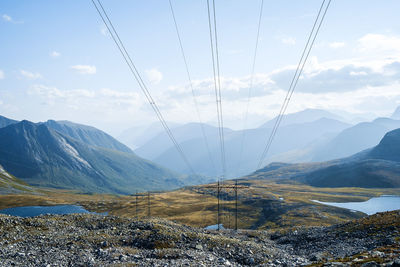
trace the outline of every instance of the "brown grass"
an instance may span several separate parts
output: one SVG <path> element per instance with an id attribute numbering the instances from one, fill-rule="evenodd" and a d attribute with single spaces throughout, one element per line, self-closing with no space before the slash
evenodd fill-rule
<path id="1" fill-rule="evenodd" d="M 352 213 L 342 209 L 318 204 L 310 200 L 316 200 L 332 202 L 364 201 L 372 197 L 384 194 L 400 195 L 400 189 L 372 189 L 350 188 L 319 188 L 303 185 L 268 183 L 258 180 L 246 180 L 245 183 L 252 186 L 239 190 L 239 228 L 252 228 L 257 227 L 261 229 L 278 228 L 286 228 L 304 225 L 310 226 L 327 225 L 346 221 L 363 216 L 359 213 Z M 116 215 L 124 217 L 147 217 L 147 197 L 143 196 L 138 198 L 138 209 L 136 214 L 136 196 L 121 196 L 101 194 L 79 194 L 74 192 L 62 190 L 41 190 L 39 195 L 26 194 L 12 195 L 0 195 L 0 209 L 11 207 L 37 205 L 78 204 L 91 211 L 98 212 L 107 212 L 111 215 Z M 201 227 L 216 224 L 217 200 L 214 189 L 198 186 L 174 191 L 151 194 L 151 215 L 176 221 L 184 224 Z M 224 212 L 220 218 L 224 226 L 234 226 L 234 214 L 235 206 L 233 190 L 224 191 L 230 200 L 220 200 Z M 270 217 L 271 212 L 265 209 L 266 200 L 278 205 L 275 216 Z"/>

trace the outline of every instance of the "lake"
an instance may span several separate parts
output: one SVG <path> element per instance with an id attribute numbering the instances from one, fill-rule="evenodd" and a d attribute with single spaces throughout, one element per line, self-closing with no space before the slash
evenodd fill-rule
<path id="1" fill-rule="evenodd" d="M 329 202 L 325 202 L 314 200 L 311 201 L 322 204 L 327 205 L 358 211 L 371 215 L 380 212 L 391 211 L 395 210 L 400 209 L 400 196 L 390 196 L 384 195 L 379 197 L 374 197 L 366 201 L 362 202 L 351 202 L 343 203 Z"/>
<path id="2" fill-rule="evenodd" d="M 215 225 L 211 225 L 204 228 L 207 230 L 216 230 L 218 229 L 218 225 L 216 224 Z M 221 224 L 219 225 L 221 230 L 225 229 L 223 226 L 223 224 Z"/>
<path id="3" fill-rule="evenodd" d="M 83 207 L 75 205 L 59 205 L 55 206 L 30 206 L 10 208 L 0 210 L 0 214 L 5 214 L 14 216 L 27 217 L 33 217 L 45 214 L 56 214 L 60 215 L 64 214 L 85 213 L 92 213 L 83 208 Z"/>

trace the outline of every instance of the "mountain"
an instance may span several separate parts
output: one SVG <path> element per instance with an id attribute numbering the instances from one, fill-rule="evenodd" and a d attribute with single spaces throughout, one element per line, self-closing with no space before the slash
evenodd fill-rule
<path id="1" fill-rule="evenodd" d="M 116 140 L 116 139 L 104 132 L 94 127 L 89 126 L 71 122 L 69 121 L 59 121 L 49 120 L 46 122 L 41 123 L 67 136 L 71 137 L 84 143 L 89 145 L 101 147 L 115 150 L 124 152 L 133 153 L 133 152 L 130 148 Z M 13 120 L 0 115 L 0 128 L 2 128 L 12 124 L 18 123 L 20 121 Z"/>
<path id="2" fill-rule="evenodd" d="M 0 164 L 0 195 L 3 194 L 9 194 L 22 193 L 31 192 L 29 193 L 35 192 L 35 189 L 20 180 L 6 172 L 2 166 Z"/>
<path id="3" fill-rule="evenodd" d="M 327 168 L 316 171 L 307 175 L 306 182 L 311 185 L 318 186 L 338 187 L 339 186 L 391 188 L 392 187 L 400 187 L 400 128 L 387 133 L 382 139 L 377 146 L 367 150 L 347 159 L 342 163 L 331 166 Z"/>
<path id="4" fill-rule="evenodd" d="M 377 146 L 358 153 L 350 157 L 331 161 L 315 163 L 291 164 L 281 164 L 275 163 L 257 171 L 251 176 L 257 179 L 263 179 L 276 180 L 282 182 L 300 182 L 309 185 L 319 187 L 353 187 L 376 188 L 400 188 L 400 129 L 396 129 L 386 134 Z"/>
<path id="5" fill-rule="evenodd" d="M 314 171 L 297 180 L 312 186 L 321 187 L 353 187 L 376 188 L 387 188 L 400 187 L 400 163 L 396 162 L 381 160 L 370 160 L 366 159 L 357 161 L 338 164 Z"/>
<path id="6" fill-rule="evenodd" d="M 0 128 L 6 127 L 6 126 L 17 123 L 18 121 L 10 119 L 0 115 Z"/>
<path id="7" fill-rule="evenodd" d="M 170 171 L 138 157 L 133 153 L 123 152 L 86 144 L 61 133 L 49 127 L 45 123 L 37 124 L 27 121 L 23 121 L 0 129 L 0 164 L 11 174 L 32 185 L 59 188 L 73 189 L 90 192 L 105 192 L 127 194 L 137 191 L 173 189 L 185 185 L 180 176 Z"/>
<path id="8" fill-rule="evenodd" d="M 330 112 L 324 110 L 318 109 L 307 109 L 302 111 L 294 113 L 287 114 L 283 116 L 280 126 L 284 126 L 292 124 L 298 124 L 302 123 L 311 122 L 322 118 L 326 118 L 336 120 L 343 121 L 343 118 Z M 275 118 L 261 125 L 260 128 L 273 128 L 275 124 L 277 117 L 275 117 Z"/>
<path id="9" fill-rule="evenodd" d="M 163 131 L 153 138 L 151 139 L 142 146 L 135 150 L 135 153 L 142 157 L 152 160 L 157 158 L 165 151 L 169 149 L 176 149 L 167 134 Z M 186 142 L 190 140 L 198 140 L 204 147 L 204 141 L 202 133 L 201 126 L 199 123 L 189 123 L 172 129 L 174 136 L 178 143 L 182 143 Z M 203 124 L 206 135 L 210 140 L 215 139 L 218 134 L 218 128 L 207 124 Z M 224 130 L 226 135 L 234 131 L 230 129 L 226 128 Z"/>
<path id="10" fill-rule="evenodd" d="M 51 128 L 64 135 L 68 136 L 72 138 L 88 145 L 96 146 L 128 153 L 134 153 L 131 149 L 118 141 L 111 136 L 104 132 L 96 128 L 89 126 L 75 123 L 68 121 L 61 121 L 47 120 L 49 121 L 42 123 L 50 128 Z"/>
<path id="11" fill-rule="evenodd" d="M 225 131 L 225 143 L 227 172 L 227 177 L 241 176 L 255 170 L 257 164 L 272 129 L 266 128 L 256 128 L 243 131 L 235 131 L 231 130 Z M 302 148 L 324 135 L 330 133 L 337 133 L 351 125 L 333 119 L 322 118 L 315 121 L 311 122 L 288 125 L 280 128 L 272 146 L 267 161 L 273 156 L 295 149 Z M 212 176 L 220 175 L 220 146 L 218 136 L 218 129 L 207 125 L 206 128 L 207 137 L 212 159 L 211 161 L 203 139 L 196 125 L 187 125 L 187 129 L 197 130 L 197 134 L 190 131 L 183 131 L 184 127 L 181 130 L 187 134 L 186 141 L 180 142 L 182 149 L 185 153 L 195 171 L 203 175 Z M 150 155 L 149 159 L 157 163 L 168 167 L 177 172 L 186 173 L 189 171 L 174 147 L 170 144 L 166 150 L 162 151 L 166 146 L 160 146 L 157 140 L 151 140 L 145 148 L 155 153 L 141 154 L 139 150 L 134 151 L 145 157 Z M 239 161 L 242 139 L 243 135 L 245 135 L 241 160 Z M 195 138 L 189 139 L 189 134 Z"/>
<path id="12" fill-rule="evenodd" d="M 387 133 L 377 146 L 372 149 L 366 156 L 366 158 L 373 159 L 378 159 L 390 161 L 400 162 L 400 129 L 396 129 Z"/>
<path id="13" fill-rule="evenodd" d="M 391 118 L 396 120 L 400 120 L 400 106 L 398 106 L 391 116 Z"/>
<path id="14" fill-rule="evenodd" d="M 136 149 L 144 144 L 159 134 L 165 131 L 161 123 L 157 122 L 147 127 L 141 126 L 143 127 L 132 127 L 122 132 L 116 139 L 123 141 L 122 142 L 127 145 L 132 149 Z M 176 123 L 168 122 L 168 126 L 172 129 L 182 125 Z"/>
<path id="15" fill-rule="evenodd" d="M 378 118 L 371 122 L 363 122 L 344 130 L 330 141 L 316 149 L 313 153 L 312 161 L 323 161 L 346 157 L 376 145 L 383 137 L 387 132 L 400 127 L 400 120 L 395 120 L 387 118 Z"/>

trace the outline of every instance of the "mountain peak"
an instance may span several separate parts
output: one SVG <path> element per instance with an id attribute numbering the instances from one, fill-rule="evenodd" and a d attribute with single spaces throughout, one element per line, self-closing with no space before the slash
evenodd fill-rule
<path id="1" fill-rule="evenodd" d="M 11 119 L 8 118 L 0 115 L 0 128 L 6 127 L 6 126 L 17 123 L 18 121 Z"/>
<path id="2" fill-rule="evenodd" d="M 396 129 L 387 133 L 386 134 L 377 146 L 372 149 L 368 156 L 370 158 L 387 160 L 400 162 L 400 129 Z"/>
<path id="3" fill-rule="evenodd" d="M 121 143 L 106 133 L 94 127 L 80 124 L 68 121 L 61 121 L 49 120 L 41 124 L 49 127 L 64 135 L 65 135 L 89 145 L 96 146 L 128 153 L 133 153 L 132 150 L 125 145 Z"/>
<path id="4" fill-rule="evenodd" d="M 393 113 L 391 117 L 393 119 L 400 119 L 400 107 L 399 105 Z"/>
<path id="5" fill-rule="evenodd" d="M 306 109 L 301 111 L 284 115 L 281 124 L 281 126 L 300 123 L 305 123 L 314 121 L 318 120 L 322 118 L 338 120 L 343 120 L 341 117 L 328 111 L 320 109 Z M 277 118 L 278 117 L 276 117 L 271 120 L 267 121 L 267 122 L 260 126 L 260 128 L 272 128 L 274 125 Z"/>
<path id="6" fill-rule="evenodd" d="M 82 191 L 97 192 L 129 193 L 135 190 L 155 190 L 176 188 L 185 184 L 175 174 L 159 166 L 139 158 L 134 154 L 89 145 L 51 128 L 44 123 L 34 123 L 25 120 L 20 122 L 0 129 L 0 163 L 7 172 L 33 185 L 71 189 L 77 189 Z"/>

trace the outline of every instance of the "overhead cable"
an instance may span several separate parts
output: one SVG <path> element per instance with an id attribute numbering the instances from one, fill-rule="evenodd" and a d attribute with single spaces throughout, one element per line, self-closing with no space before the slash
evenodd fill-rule
<path id="1" fill-rule="evenodd" d="M 169 4 L 174 23 L 175 28 L 177 36 L 179 43 L 181 53 L 184 63 L 188 80 L 191 91 L 194 104 L 198 119 L 205 146 L 207 151 L 210 162 L 213 169 L 216 170 L 216 169 L 213 158 L 211 153 L 209 144 L 204 125 L 201 118 L 199 107 L 199 105 L 197 101 L 195 92 L 191 76 L 189 69 L 187 60 L 183 46 L 183 44 L 179 29 L 174 10 L 171 0 L 169 0 Z"/>
<path id="2" fill-rule="evenodd" d="M 130 71 L 134 77 L 145 96 L 163 127 L 169 137 L 191 173 L 195 175 L 195 173 L 180 145 L 176 140 L 157 105 L 150 93 L 140 74 L 135 65 L 131 57 L 127 51 L 122 41 L 109 17 L 102 4 L 100 0 L 97 0 L 98 5 L 94 0 L 91 0 L 98 13 L 110 34 L 113 40 L 124 59 L 130 70 Z"/>
<path id="3" fill-rule="evenodd" d="M 303 51 L 299 62 L 285 98 L 283 102 L 279 113 L 275 121 L 274 126 L 268 139 L 267 143 L 258 163 L 257 168 L 258 170 L 262 165 L 265 157 L 269 151 L 273 140 L 279 127 L 290 101 L 299 79 L 309 56 L 317 36 L 325 17 L 331 2 L 331 0 L 323 0 L 319 10 L 318 14 L 308 38 L 306 45 Z"/>

